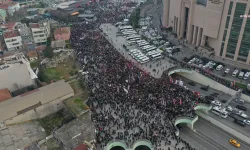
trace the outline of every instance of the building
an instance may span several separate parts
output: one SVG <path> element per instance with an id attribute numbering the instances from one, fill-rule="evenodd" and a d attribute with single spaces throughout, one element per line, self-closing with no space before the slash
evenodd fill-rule
<path id="1" fill-rule="evenodd" d="M 7 100 L 11 98 L 12 98 L 12 97 L 8 89 L 6 88 L 4 89 L 0 89 L 0 102 Z"/>
<path id="2" fill-rule="evenodd" d="M 36 51 L 31 51 L 27 53 L 28 56 L 30 61 L 33 61 L 38 59 L 38 55 Z"/>
<path id="3" fill-rule="evenodd" d="M 4 32 L 3 35 L 6 46 L 8 50 L 9 51 L 22 49 L 23 48 L 22 45 L 22 39 L 19 32 L 17 31 L 6 31 L 8 32 Z"/>
<path id="4" fill-rule="evenodd" d="M 5 9 L 0 9 L 0 23 L 4 23 L 5 21 L 7 16 L 6 11 Z"/>
<path id="5" fill-rule="evenodd" d="M 15 26 L 17 27 L 16 28 L 19 32 L 22 39 L 23 45 L 24 48 L 29 51 L 32 50 L 34 50 L 36 45 L 35 45 L 32 33 L 30 28 L 26 26 L 28 25 L 24 24 L 19 24 Z"/>
<path id="6" fill-rule="evenodd" d="M 12 124 L 23 122 L 36 119 L 38 118 L 42 118 L 63 108 L 64 108 L 64 105 L 62 101 L 73 96 L 74 92 L 70 85 L 63 80 L 56 82 L 42 87 L 21 95 L 15 97 L 4 101 L 0 102 L 0 114 L 0 123 L 7 125 Z"/>
<path id="7" fill-rule="evenodd" d="M 44 45 L 46 45 L 47 41 L 47 39 L 50 35 L 50 26 L 49 22 L 43 22 L 41 23 L 31 23 L 29 24 L 31 29 L 34 41 L 37 46 Z"/>
<path id="8" fill-rule="evenodd" d="M 66 41 L 70 39 L 70 27 L 61 27 L 63 28 L 59 28 L 55 29 L 54 34 L 55 41 L 56 40 L 65 40 Z"/>
<path id="9" fill-rule="evenodd" d="M 0 74 L 1 80 L 0 89 L 9 88 L 7 89 L 11 92 L 27 87 L 35 85 L 35 79 L 37 79 L 37 76 L 31 68 L 29 62 L 22 53 L 17 53 L 14 55 L 6 56 L 1 59 L 5 60 L 3 62 L 4 64 L 0 66 L 2 69 L 0 70 Z M 8 67 L 3 67 L 6 66 Z"/>
<path id="10" fill-rule="evenodd" d="M 10 0 L 0 0 L 0 9 L 2 9 L 6 10 L 9 14 L 9 15 L 13 15 L 16 10 L 17 12 L 20 8 L 20 6 L 18 2 L 14 2 Z"/>
<path id="11" fill-rule="evenodd" d="M 174 32 L 176 33 L 179 38 L 186 39 L 188 43 L 192 44 L 198 47 L 205 47 L 213 50 L 215 57 L 219 57 L 243 63 L 248 64 L 250 63 L 250 57 L 249 53 L 250 49 L 250 45 L 249 41 L 250 37 L 250 0 L 164 0 L 164 11 L 162 20 L 165 27 L 172 27 Z"/>

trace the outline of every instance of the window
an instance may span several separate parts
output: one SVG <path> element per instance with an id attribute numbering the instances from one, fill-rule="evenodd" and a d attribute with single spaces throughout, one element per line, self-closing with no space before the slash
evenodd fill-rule
<path id="1" fill-rule="evenodd" d="M 242 24 L 244 18 L 242 18 L 239 16 L 245 13 L 246 5 L 247 4 L 241 3 L 237 3 L 236 6 L 234 15 L 231 29 L 229 38 L 228 43 L 227 49 L 227 53 L 234 54 L 235 52 L 236 47 L 238 42 L 238 39 L 240 32 Z M 229 57 L 230 59 L 230 56 Z"/>
<path id="2" fill-rule="evenodd" d="M 247 60 L 247 58 L 239 57 L 236 59 L 239 61 L 246 62 Z"/>
<path id="3" fill-rule="evenodd" d="M 221 45 L 220 56 L 222 56 L 224 47 L 224 43 L 223 41 Z"/>
<path id="4" fill-rule="evenodd" d="M 197 4 L 200 5 L 206 6 L 207 4 L 207 0 L 197 0 Z"/>
<path id="5" fill-rule="evenodd" d="M 239 56 L 248 57 L 248 56 L 250 49 L 250 39 L 249 41 L 250 37 L 250 18 L 247 18 L 247 20 L 244 31 L 242 39 L 241 44 L 239 51 Z"/>
<path id="6" fill-rule="evenodd" d="M 233 6 L 233 2 L 230 2 L 229 8 L 228 11 L 228 15 L 231 15 L 232 8 Z"/>
<path id="7" fill-rule="evenodd" d="M 225 28 L 227 29 L 230 21 L 230 16 L 227 16 L 226 24 Z"/>
<path id="8" fill-rule="evenodd" d="M 226 56 L 228 58 L 234 59 L 233 58 L 235 57 L 233 55 L 235 54 L 231 54 L 227 53 Z"/>
<path id="9" fill-rule="evenodd" d="M 227 29 L 226 31 L 225 29 L 223 37 L 223 43 L 225 41 L 227 33 Z"/>

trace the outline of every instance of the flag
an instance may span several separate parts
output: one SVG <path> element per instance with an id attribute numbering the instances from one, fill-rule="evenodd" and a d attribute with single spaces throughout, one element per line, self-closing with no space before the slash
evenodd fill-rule
<path id="1" fill-rule="evenodd" d="M 173 79 L 170 75 L 169 77 L 169 81 L 172 83 L 173 83 Z"/>
<path id="2" fill-rule="evenodd" d="M 179 103 L 180 103 L 181 106 L 182 104 L 182 100 L 181 98 Z"/>

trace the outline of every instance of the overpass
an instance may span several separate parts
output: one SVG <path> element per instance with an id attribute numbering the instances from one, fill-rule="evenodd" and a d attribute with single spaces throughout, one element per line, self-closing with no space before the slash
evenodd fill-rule
<path id="1" fill-rule="evenodd" d="M 140 140 L 135 141 L 133 145 L 129 146 L 126 144 L 121 140 L 116 140 L 110 141 L 104 149 L 105 150 L 110 150 L 114 147 L 121 147 L 125 150 L 134 150 L 138 147 L 141 146 L 145 146 L 149 148 L 150 150 L 154 150 L 153 146 L 151 142 L 147 140 L 142 139 Z"/>
<path id="2" fill-rule="evenodd" d="M 184 116 L 182 117 L 178 117 L 175 121 L 174 125 L 177 126 L 178 124 L 182 124 L 183 123 L 187 124 L 187 126 L 193 130 L 193 126 L 196 121 L 198 120 L 198 116 L 196 116 L 193 118 Z M 194 108 L 194 110 L 199 110 L 205 112 L 203 113 L 207 113 L 212 107 L 213 106 L 205 104 L 199 103 L 201 104 L 197 104 Z"/>
<path id="3" fill-rule="evenodd" d="M 174 75 L 172 74 L 177 74 L 184 77 L 188 79 L 196 82 L 205 86 L 208 86 L 216 90 L 221 91 L 228 94 L 233 96 L 237 94 L 239 92 L 237 91 L 232 89 L 222 84 L 217 82 L 210 78 L 192 69 L 187 68 L 183 68 L 180 66 L 176 67 L 175 67 L 169 70 L 168 75 L 169 76 Z M 241 98 L 249 102 L 250 102 L 250 96 L 243 94 L 241 94 Z"/>

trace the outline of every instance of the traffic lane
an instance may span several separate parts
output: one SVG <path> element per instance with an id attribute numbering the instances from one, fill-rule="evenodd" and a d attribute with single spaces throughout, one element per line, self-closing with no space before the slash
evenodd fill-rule
<path id="1" fill-rule="evenodd" d="M 208 91 L 205 91 L 201 89 L 200 88 L 207 85 L 203 85 L 198 83 L 197 82 L 195 86 L 193 86 L 189 84 L 188 83 L 193 80 L 190 80 L 182 76 L 175 74 L 174 73 L 173 78 L 180 79 L 184 82 L 184 86 L 186 86 L 189 90 L 193 91 L 200 92 L 200 95 L 203 96 L 203 97 L 214 93 L 218 93 L 219 94 L 218 98 L 221 100 L 226 100 L 230 98 L 231 96 L 223 92 L 210 88 L 209 87 Z M 193 82 L 195 82 L 194 80 Z"/>
<path id="2" fill-rule="evenodd" d="M 250 115 L 250 110 L 249 112 L 250 107 L 250 103 L 246 102 L 243 104 L 238 103 L 234 100 L 232 101 L 228 104 L 234 108 L 234 109 L 239 110 L 241 109 L 237 109 L 236 106 L 238 105 L 242 105 L 247 108 L 247 111 L 242 111 L 245 112 L 245 115 L 246 113 L 249 117 Z"/>
<path id="3" fill-rule="evenodd" d="M 243 134 L 249 137 L 250 137 L 250 126 L 246 125 L 247 126 L 243 127 L 235 123 L 234 122 L 234 118 L 233 118 L 229 116 L 226 118 L 225 119 L 215 114 L 210 111 L 209 110 L 208 115 L 224 124 Z"/>
<path id="4" fill-rule="evenodd" d="M 196 134 L 195 132 L 190 129 L 186 127 L 182 127 L 182 129 L 180 131 L 179 137 L 180 137 L 187 142 L 194 148 L 198 150 L 211 150 L 212 147 L 215 150 L 220 150 L 220 149 L 216 147 L 211 143 L 209 142 L 205 139 Z"/>
<path id="5" fill-rule="evenodd" d="M 221 144 L 225 147 L 229 149 L 230 150 L 235 150 L 239 149 L 244 150 L 248 150 L 250 149 L 250 145 L 245 143 L 238 139 L 234 137 L 234 136 L 227 132 L 215 126 L 209 122 L 204 119 L 200 117 L 196 123 L 195 121 L 194 128 L 197 132 L 200 132 L 206 135 L 215 141 Z M 239 148 L 237 148 L 230 144 L 229 141 L 230 137 L 231 138 L 235 139 L 241 143 L 241 147 Z"/>

